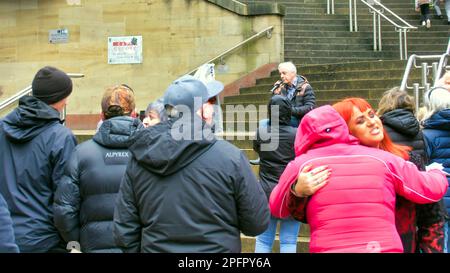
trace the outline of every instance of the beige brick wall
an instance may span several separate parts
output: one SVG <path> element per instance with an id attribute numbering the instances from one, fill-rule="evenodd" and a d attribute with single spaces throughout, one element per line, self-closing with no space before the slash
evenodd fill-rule
<path id="1" fill-rule="evenodd" d="M 276 15 L 242 16 L 229 11 L 203 0 L 79 0 L 80 5 L 71 5 L 67 3 L 78 1 L 48 0 L 18 0 L 16 1 L 0 1 L 0 81 L 0 102 L 30 84 L 37 70 L 46 65 L 56 66 L 67 72 L 86 74 L 84 79 L 74 79 L 74 91 L 68 106 L 68 114 L 93 114 L 99 112 L 99 104 L 104 88 L 112 84 L 127 83 L 136 90 L 138 109 L 144 109 L 149 102 L 161 96 L 171 81 L 233 46 L 246 38 L 270 25 L 275 26 L 271 39 L 262 38 L 237 51 L 225 60 L 229 69 L 226 74 L 217 74 L 216 78 L 227 84 L 265 64 L 283 60 L 282 17 Z M 130 36 L 140 34 L 143 38 L 143 64 L 107 65 L 107 37 L 112 36 Z M 69 32 L 69 42 L 64 44 L 49 44 L 48 39 L 49 29 L 67 28 Z"/>

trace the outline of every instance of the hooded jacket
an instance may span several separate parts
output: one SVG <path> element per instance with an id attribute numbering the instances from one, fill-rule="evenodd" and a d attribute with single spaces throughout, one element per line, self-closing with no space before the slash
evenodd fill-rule
<path id="1" fill-rule="evenodd" d="M 201 120 L 195 116 L 193 122 L 184 122 L 180 119 L 158 124 L 138 132 L 134 142 L 130 147 L 132 157 L 127 168 L 118 196 L 114 218 L 114 236 L 117 244 L 126 252 L 241 252 L 240 232 L 250 236 L 255 236 L 265 231 L 268 225 L 270 216 L 267 200 L 261 187 L 257 181 L 244 154 L 234 146 L 222 140 L 217 140 L 208 129 L 202 134 L 203 125 Z M 178 133 L 187 132 L 184 139 L 180 139 Z M 197 138 L 188 138 L 195 135 Z"/>
<path id="2" fill-rule="evenodd" d="M 0 124 L 0 158 L 2 169 L 0 173 L 0 192 L 4 197 L 9 207 L 14 226 L 16 240 L 21 252 L 46 252 L 60 244 L 60 238 L 53 222 L 53 205 L 54 195 L 64 171 L 64 166 L 76 144 L 76 139 L 70 130 L 61 124 L 59 112 L 45 103 L 32 96 L 27 96 L 19 99 L 19 106 L 4 118 Z"/>
<path id="3" fill-rule="evenodd" d="M 424 129 L 423 130 L 424 138 L 426 145 L 426 152 L 430 161 L 430 163 L 435 162 L 443 164 L 444 169 L 447 173 L 450 172 L 450 109 L 446 109 L 438 112 L 432 115 L 429 119 L 425 120 L 423 125 Z M 450 190 L 447 190 L 447 193 L 445 194 L 444 201 L 446 207 L 447 213 L 450 213 Z"/>
<path id="4" fill-rule="evenodd" d="M 430 230 L 435 224 L 443 221 L 443 215 L 440 202 L 421 205 L 417 205 L 402 197 L 397 197 L 396 204 L 396 224 L 403 243 L 405 253 L 412 253 L 416 251 L 416 244 L 418 243 L 422 252 L 430 252 L 426 249 L 437 249 L 438 243 L 428 243 L 429 238 L 436 239 L 430 234 L 438 234 Z M 413 150 L 409 157 L 411 161 L 422 168 L 428 162 L 425 147 L 422 130 L 419 122 L 411 110 L 404 109 L 395 109 L 385 113 L 380 118 L 382 121 L 385 129 L 394 143 L 410 146 Z M 431 235 L 427 236 L 421 233 L 427 233 Z M 417 239 L 424 239 L 421 241 L 417 241 Z M 419 235 L 417 231 L 420 231 Z"/>
<path id="5" fill-rule="evenodd" d="M 395 226 L 395 199 L 396 193 L 416 203 L 426 203 L 435 202 L 443 196 L 447 187 L 447 181 L 444 174 L 437 170 L 421 173 L 414 164 L 392 154 L 384 151 L 359 145 L 357 139 L 349 134 L 348 127 L 340 115 L 330 106 L 324 106 L 312 111 L 305 116 L 298 129 L 295 144 L 296 159 L 287 166 L 280 179 L 279 183 L 272 192 L 270 199 L 270 206 L 272 214 L 278 217 L 285 217 L 289 215 L 286 198 L 301 169 L 307 164 L 315 166 L 328 165 L 332 172 L 327 184 L 310 197 L 306 209 L 306 215 L 311 231 L 310 252 L 402 252 L 403 248 Z"/>
<path id="6" fill-rule="evenodd" d="M 131 155 L 128 150 L 130 140 L 137 131 L 143 127 L 139 120 L 126 116 L 121 116 L 105 120 L 93 138 L 77 146 L 74 151 L 67 165 L 64 176 L 57 190 L 55 200 L 55 225 L 66 242 L 75 241 L 80 243 L 82 252 L 121 252 L 115 244 L 112 234 L 113 218 L 115 201 L 128 162 Z"/>
<path id="7" fill-rule="evenodd" d="M 380 118 L 382 121 L 384 127 L 394 143 L 396 143 L 409 146 L 413 148 L 414 152 L 419 154 L 423 159 L 426 163 L 426 156 L 424 148 L 424 143 L 423 136 L 422 132 L 420 128 L 420 123 L 411 111 L 404 109 L 397 109 L 384 113 Z"/>
<path id="8" fill-rule="evenodd" d="M 279 95 L 274 95 L 269 102 L 268 111 L 270 119 L 268 127 L 261 127 L 257 130 L 256 138 L 253 142 L 253 149 L 258 153 L 260 158 L 259 175 L 261 185 L 265 192 L 268 199 L 272 190 L 276 185 L 287 164 L 295 158 L 294 147 L 294 142 L 296 133 L 296 129 L 290 125 L 291 113 L 291 104 L 287 98 Z M 278 112 L 273 112 L 270 106 L 278 106 Z"/>

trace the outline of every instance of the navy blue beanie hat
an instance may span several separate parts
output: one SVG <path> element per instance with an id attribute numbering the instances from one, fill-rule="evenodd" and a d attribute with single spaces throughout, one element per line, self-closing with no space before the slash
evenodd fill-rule
<path id="1" fill-rule="evenodd" d="M 69 76 L 64 72 L 54 67 L 46 66 L 38 71 L 35 76 L 32 83 L 32 95 L 37 98 L 48 104 L 52 104 L 57 102 L 67 97 L 71 94 L 72 90 L 72 82 Z"/>

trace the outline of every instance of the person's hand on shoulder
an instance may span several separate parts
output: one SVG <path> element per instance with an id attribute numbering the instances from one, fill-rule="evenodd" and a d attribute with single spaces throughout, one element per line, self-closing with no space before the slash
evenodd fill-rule
<path id="1" fill-rule="evenodd" d="M 310 165 L 307 165 L 301 170 L 299 172 L 298 178 L 296 183 L 292 185 L 291 190 L 294 195 L 298 197 L 305 197 L 313 195 L 317 191 L 328 183 L 331 174 L 331 170 L 325 165 L 314 168 Z"/>

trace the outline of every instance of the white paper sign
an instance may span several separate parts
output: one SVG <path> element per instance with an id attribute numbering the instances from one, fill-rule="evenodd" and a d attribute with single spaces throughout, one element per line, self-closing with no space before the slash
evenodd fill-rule
<path id="1" fill-rule="evenodd" d="M 55 44 L 58 43 L 67 43 L 69 38 L 69 33 L 68 29 L 64 28 L 62 29 L 49 30 L 49 43 Z"/>
<path id="2" fill-rule="evenodd" d="M 108 64 L 125 64 L 142 63 L 142 36 L 125 36 L 121 37 L 108 37 Z"/>

